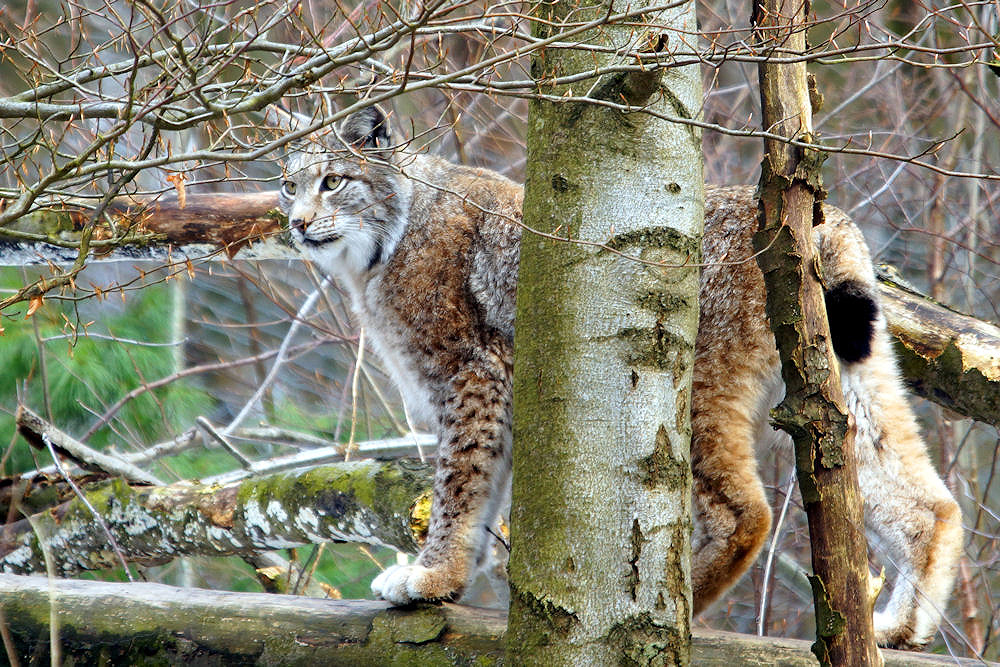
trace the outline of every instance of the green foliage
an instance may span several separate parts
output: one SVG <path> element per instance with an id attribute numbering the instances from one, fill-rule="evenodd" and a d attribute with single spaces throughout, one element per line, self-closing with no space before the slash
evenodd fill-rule
<path id="1" fill-rule="evenodd" d="M 13 447 L 3 472 L 21 471 L 35 466 L 31 450 L 23 440 L 13 440 L 15 411 L 19 392 L 22 401 L 71 434 L 80 435 L 113 403 L 141 385 L 176 373 L 176 347 L 154 346 L 87 336 L 90 331 L 143 343 L 165 343 L 170 334 L 171 307 L 170 285 L 157 284 L 130 294 L 123 303 L 88 304 L 86 314 L 95 321 L 50 298 L 28 318 L 3 318 L 4 335 L 0 339 L 0 407 L 0 432 Z M 209 412 L 213 399 L 186 381 L 176 381 L 156 390 L 145 392 L 130 401 L 115 415 L 114 430 L 138 441 L 150 444 L 190 425 L 195 415 Z M 102 427 L 87 443 L 99 448 L 120 438 L 111 428 Z M 0 285 L 7 287 L 21 284 L 21 276 L 11 269 L 0 271 Z"/>
<path id="2" fill-rule="evenodd" d="M 335 433 L 339 442 L 344 443 L 349 442 L 351 415 L 348 407 L 342 415 L 323 409 L 327 406 L 311 405 L 300 400 L 285 399 L 278 404 L 269 418 L 269 422 L 273 425 L 307 433 L 320 437 L 332 439 Z M 400 434 L 389 416 L 377 413 L 364 401 L 360 403 L 354 431 L 354 442 L 395 437 Z M 405 415 L 401 407 L 394 415 L 397 423 L 405 424 Z M 339 421 L 340 428 L 336 429 Z M 265 451 L 261 455 L 268 455 Z"/>
<path id="3" fill-rule="evenodd" d="M 154 284 L 127 294 L 123 301 L 116 292 L 101 302 L 95 299 L 78 303 L 49 298 L 28 318 L 25 308 L 0 322 L 4 330 L 0 345 L 0 456 L 13 444 L 0 475 L 49 464 L 49 454 L 35 451 L 15 435 L 14 413 L 18 399 L 72 435 L 79 437 L 113 404 L 134 389 L 177 372 L 179 348 L 155 344 L 171 342 L 174 301 L 173 284 Z M 192 380 L 179 380 L 130 400 L 116 415 L 111 427 L 103 426 L 87 442 L 99 449 L 111 444 L 122 447 L 122 435 L 132 443 L 153 444 L 192 426 L 198 414 L 212 414 L 224 399 L 225 391 L 211 395 Z M 370 548 L 370 554 L 356 544 L 327 544 L 313 562 L 315 546 L 297 549 L 293 557 L 313 572 L 313 578 L 333 587 L 346 598 L 371 598 L 369 583 L 381 568 L 395 562 L 393 550 Z M 183 569 L 179 560 L 157 568 L 131 567 L 133 577 L 141 576 L 174 584 L 192 583 L 196 586 L 239 591 L 261 591 L 261 587 L 248 563 L 237 557 L 227 558 L 191 558 Z M 350 434 L 350 406 L 337 411 L 296 394 L 278 392 L 267 418 L 276 425 L 346 441 Z M 231 470 L 237 465 L 232 456 L 218 447 L 197 447 L 156 461 L 149 470 L 163 479 L 201 479 Z M 396 435 L 391 419 L 373 409 L 368 396 L 359 399 L 355 441 Z M 268 444 L 240 442 L 236 443 L 252 460 L 287 453 Z M 0 288 L 13 288 L 25 284 L 21 270 L 0 268 Z M 84 579 L 128 581 L 123 568 L 81 574 Z M 203 344 L 215 328 L 198 329 L 198 342 Z M 114 335 L 118 341 L 86 334 Z M 229 338 L 222 338 L 216 345 L 223 346 Z"/>
<path id="4" fill-rule="evenodd" d="M 369 599 L 373 597 L 370 587 L 370 582 L 381 570 L 395 562 L 395 553 L 392 549 L 368 547 L 345 543 L 328 543 L 319 558 L 314 575 L 318 581 L 326 583 L 337 589 L 344 599 Z M 310 549 L 298 549 L 302 562 L 308 562 Z M 378 560 L 378 565 L 371 559 Z M 369 556 L 363 549 L 368 551 Z"/>

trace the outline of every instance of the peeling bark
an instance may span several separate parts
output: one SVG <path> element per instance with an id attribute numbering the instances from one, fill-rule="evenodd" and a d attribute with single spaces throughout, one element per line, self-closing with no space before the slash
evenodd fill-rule
<path id="1" fill-rule="evenodd" d="M 230 256 L 247 244 L 273 236 L 280 231 L 283 217 L 277 209 L 277 192 L 254 193 L 208 193 L 187 195 L 183 204 L 175 198 L 139 199 L 124 197 L 116 199 L 105 213 L 109 221 L 101 221 L 90 247 L 99 249 L 117 234 L 113 230 L 129 230 L 127 235 L 120 239 L 119 245 L 175 244 L 208 243 L 225 248 Z M 83 228 L 90 217 L 90 211 L 82 206 L 67 205 L 58 209 L 42 209 L 23 216 L 5 227 L 0 227 L 0 239 L 68 244 L 78 242 Z"/>
<path id="2" fill-rule="evenodd" d="M 811 228 L 821 222 L 823 191 L 819 174 L 824 155 L 775 140 L 766 140 L 759 190 L 760 228 L 754 240 L 767 289 L 767 312 L 781 358 L 785 397 L 772 413 L 775 424 L 790 434 L 794 443 L 798 481 L 808 521 L 814 574 L 811 578 L 818 634 L 813 649 L 821 665 L 875 666 L 883 663 L 875 643 L 872 613 L 875 598 L 869 594 L 868 550 L 864 533 L 854 528 L 864 524 L 853 442 L 855 433 L 850 428 L 830 336 L 821 282 L 816 272 Z M 808 142 L 812 135 L 811 97 L 804 62 L 780 64 L 764 61 L 758 66 L 764 127 L 774 133 Z M 807 4 L 793 0 L 755 0 L 753 15 L 754 35 L 763 50 L 779 47 L 796 54 L 806 51 Z"/>
<path id="3" fill-rule="evenodd" d="M 304 472 L 282 474 L 219 485 L 185 482 L 163 487 L 131 487 L 120 480 L 109 480 L 86 490 L 87 500 L 103 520 L 128 562 L 159 565 L 181 555 L 239 555 L 334 540 L 356 541 L 389 546 L 401 551 L 415 552 L 418 537 L 411 528 L 411 512 L 431 483 L 432 467 L 408 459 L 384 463 L 365 461 L 317 467 Z M 117 556 L 111 549 L 103 527 L 78 497 L 51 509 L 7 525 L 0 534 L 0 572 L 21 574 L 46 571 L 43 551 L 48 550 L 56 573 L 60 576 L 118 566 Z"/>
<path id="4" fill-rule="evenodd" d="M 61 648 L 66 664 L 191 664 L 274 666 L 316 665 L 379 666 L 393 664 L 490 666 L 510 663 L 503 658 L 505 613 L 450 604 L 393 610 L 385 602 L 321 600 L 296 596 L 225 592 L 182 588 L 150 583 L 125 584 L 0 575 L 0 610 L 19 657 L 35 656 L 35 665 L 48 662 L 50 610 L 54 601 Z M 811 667 L 816 664 L 806 641 L 755 637 L 723 632 L 695 630 L 692 645 L 692 663 L 700 666 L 783 665 L 790 667 Z M 982 664 L 972 660 L 885 650 L 886 667 Z"/>

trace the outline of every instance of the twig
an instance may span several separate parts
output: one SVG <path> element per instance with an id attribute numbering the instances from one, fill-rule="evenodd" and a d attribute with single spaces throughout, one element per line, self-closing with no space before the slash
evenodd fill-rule
<path id="1" fill-rule="evenodd" d="M 237 439 L 285 445 L 301 449 L 314 449 L 335 446 L 336 442 L 307 433 L 266 425 L 258 427 L 240 429 L 229 436 Z"/>
<path id="2" fill-rule="evenodd" d="M 217 442 L 230 454 L 235 458 L 245 470 L 251 470 L 253 467 L 253 462 L 243 454 L 222 435 L 215 428 L 204 416 L 199 416 L 195 420 L 199 427 L 208 435 Z"/>
<path id="3" fill-rule="evenodd" d="M 51 440 L 47 435 L 42 435 L 42 439 L 48 449 L 59 472 L 64 479 L 71 487 L 76 495 L 87 508 L 101 527 L 120 562 L 126 575 L 130 582 L 135 582 L 129 569 L 123 553 L 104 519 L 73 480 L 66 472 L 62 465 Z M 43 544 L 44 540 L 39 539 L 39 545 Z M 49 576 L 54 576 L 51 571 Z M 51 560 L 46 558 L 47 563 Z"/>
<path id="4" fill-rule="evenodd" d="M 259 402 L 266 391 L 273 381 L 286 358 L 291 341 L 303 322 L 303 318 L 310 312 L 323 291 L 327 289 L 331 283 L 331 279 L 325 276 L 319 287 L 310 294 L 297 313 L 277 352 L 276 357 L 268 374 L 254 395 L 243 407 L 234 419 L 223 429 L 222 433 L 229 436 L 246 418 Z"/>
<path id="5" fill-rule="evenodd" d="M 133 482 L 152 485 L 163 485 L 162 481 L 131 463 L 95 450 L 80 442 L 47 422 L 23 405 L 19 405 L 16 415 L 16 421 L 19 433 L 34 447 L 43 450 L 48 446 L 71 459 L 83 469 L 106 472 Z"/>
<path id="6" fill-rule="evenodd" d="M 795 479 L 796 473 L 793 469 L 784 488 L 784 499 L 782 508 L 773 531 L 772 541 L 768 551 L 762 583 L 760 609 L 758 617 L 757 630 L 758 636 L 765 636 L 765 626 L 770 577 L 774 557 L 792 494 L 792 489 Z"/>
<path id="7" fill-rule="evenodd" d="M 5 652 L 11 667 L 20 667 L 17 651 L 12 639 L 6 618 L 1 606 L 0 608 L 0 637 L 3 641 Z"/>
<path id="8" fill-rule="evenodd" d="M 130 401 L 147 392 L 169 384 L 177 380 L 193 375 L 227 369 L 255 363 L 260 360 L 269 358 L 279 354 L 280 350 L 271 350 L 255 356 L 229 361 L 204 364 L 190 367 L 166 377 L 142 385 L 134 389 L 110 406 L 98 420 L 90 426 L 81 439 L 86 440 L 100 428 L 106 424 Z M 328 339 L 318 339 L 292 349 L 297 352 L 313 348 L 328 341 Z"/>
<path id="9" fill-rule="evenodd" d="M 336 444 L 327 448 L 310 450 L 283 457 L 252 463 L 250 469 L 232 471 L 201 480 L 206 484 L 228 484 L 251 476 L 275 473 L 288 470 L 303 469 L 344 460 L 344 446 Z M 352 459 L 356 460 L 364 458 L 389 459 L 416 455 L 419 447 L 435 448 L 438 440 L 434 435 L 413 433 L 402 437 L 382 440 L 366 441 L 355 444 Z"/>
<path id="10" fill-rule="evenodd" d="M 355 439 L 357 419 L 357 405 L 359 378 L 363 365 L 365 342 L 365 329 L 361 328 L 359 334 L 356 362 L 353 375 L 351 389 L 352 396 L 351 409 L 351 421 L 348 442 L 344 449 L 344 459 L 346 462 L 356 447 Z"/>

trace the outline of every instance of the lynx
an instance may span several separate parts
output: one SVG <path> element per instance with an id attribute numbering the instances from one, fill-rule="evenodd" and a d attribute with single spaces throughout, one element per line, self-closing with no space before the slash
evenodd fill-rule
<path id="1" fill-rule="evenodd" d="M 414 564 L 386 568 L 372 583 L 372 592 L 392 603 L 458 599 L 492 544 L 491 530 L 508 497 L 511 452 L 512 356 L 522 197 L 521 187 L 503 176 L 394 147 L 385 115 L 373 106 L 348 117 L 336 131 L 336 145 L 313 144 L 293 156 L 285 171 L 281 199 L 296 245 L 323 270 L 339 281 L 374 347 L 416 415 L 437 428 L 439 447 L 428 537 Z M 861 234 L 843 212 L 826 205 L 826 223 L 817 227 L 814 237 L 822 264 L 834 348 L 841 361 L 841 383 L 857 429 L 856 445 L 869 539 L 898 571 L 887 603 L 875 616 L 877 639 L 881 645 L 912 648 L 925 644 L 934 633 L 949 594 L 963 539 L 959 507 L 931 466 L 895 367 L 867 248 Z M 765 291 L 750 243 L 757 207 L 751 187 L 707 187 L 701 313 L 697 338 L 692 407 L 695 528 L 693 539 L 693 589 L 696 614 L 719 597 L 752 565 L 770 529 L 771 515 L 753 450 L 776 439 L 767 412 L 783 395 L 777 352 L 764 310 Z"/>

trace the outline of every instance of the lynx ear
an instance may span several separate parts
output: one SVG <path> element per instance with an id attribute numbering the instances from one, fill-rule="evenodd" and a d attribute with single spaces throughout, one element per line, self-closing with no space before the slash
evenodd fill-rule
<path id="1" fill-rule="evenodd" d="M 345 119 L 339 129 L 340 138 L 349 145 L 359 150 L 383 150 L 389 147 L 391 143 L 391 134 L 386 114 L 376 106 L 372 106 L 355 113 Z"/>
<path id="2" fill-rule="evenodd" d="M 286 132 L 293 132 L 310 125 L 314 120 L 308 116 L 285 109 L 278 104 L 271 104 L 264 108 L 264 117 L 266 125 L 271 128 Z"/>

